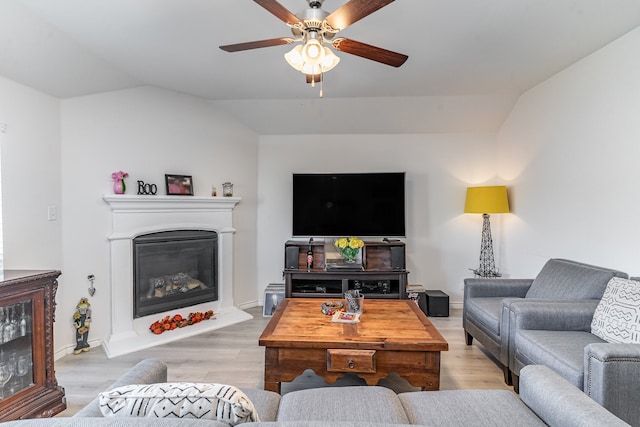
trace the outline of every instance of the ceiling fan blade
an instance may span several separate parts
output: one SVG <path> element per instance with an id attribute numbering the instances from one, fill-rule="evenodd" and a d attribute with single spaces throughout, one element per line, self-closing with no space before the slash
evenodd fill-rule
<path id="1" fill-rule="evenodd" d="M 253 0 L 258 4 L 275 16 L 284 22 L 289 25 L 293 25 L 299 22 L 299 18 L 298 18 L 291 12 L 275 0 Z"/>
<path id="2" fill-rule="evenodd" d="M 332 43 L 333 48 L 341 52 L 348 53 L 395 67 L 401 67 L 408 58 L 408 56 L 353 40 L 342 38 L 337 38 Z"/>
<path id="3" fill-rule="evenodd" d="M 292 43 L 295 41 L 291 38 L 287 37 L 277 38 L 248 42 L 219 46 L 219 48 L 227 52 L 234 52 L 247 50 L 268 47 L 283 45 Z"/>
<path id="4" fill-rule="evenodd" d="M 327 16 L 326 21 L 333 29 L 341 30 L 376 11 L 394 1 L 395 0 L 351 0 Z"/>

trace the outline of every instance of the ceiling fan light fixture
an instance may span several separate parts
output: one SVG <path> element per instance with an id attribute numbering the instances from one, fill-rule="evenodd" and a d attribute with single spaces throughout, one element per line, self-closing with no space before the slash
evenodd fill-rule
<path id="1" fill-rule="evenodd" d="M 324 58 L 324 51 L 322 45 L 316 38 L 312 38 L 307 41 L 302 49 L 302 56 L 305 63 L 320 64 Z"/>
<path id="2" fill-rule="evenodd" d="M 298 71 L 302 71 L 303 65 L 304 63 L 302 53 L 302 45 L 297 45 L 290 51 L 284 55 L 285 59 L 289 65 Z"/>
<path id="3" fill-rule="evenodd" d="M 318 74 L 319 70 L 318 71 L 318 67 L 315 67 L 311 64 L 305 63 L 301 71 L 304 74 Z"/>
<path id="4" fill-rule="evenodd" d="M 340 58 L 333 53 L 332 50 L 325 46 L 322 46 L 317 39 L 311 39 L 304 45 L 297 45 L 290 51 L 284 55 L 285 59 L 290 66 L 306 75 L 317 75 L 328 71 L 334 68 L 339 63 Z"/>
<path id="5" fill-rule="evenodd" d="M 340 58 L 332 52 L 327 46 L 323 47 L 324 51 L 324 58 L 322 62 L 322 69 L 324 73 L 332 69 L 340 62 Z"/>

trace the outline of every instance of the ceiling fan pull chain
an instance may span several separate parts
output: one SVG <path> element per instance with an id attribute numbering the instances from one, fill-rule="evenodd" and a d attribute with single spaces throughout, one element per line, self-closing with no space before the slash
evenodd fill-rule
<path id="1" fill-rule="evenodd" d="M 322 70 L 320 74 L 321 78 L 320 83 L 320 88 L 319 97 L 322 98 L 323 98 L 323 86 L 324 78 Z"/>

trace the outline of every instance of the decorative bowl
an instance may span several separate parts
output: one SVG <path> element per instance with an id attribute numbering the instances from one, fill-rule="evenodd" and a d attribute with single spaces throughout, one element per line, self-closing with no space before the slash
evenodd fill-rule
<path id="1" fill-rule="evenodd" d="M 331 316 L 337 312 L 342 311 L 344 311 L 344 303 L 341 301 L 327 301 L 321 304 L 321 310 L 323 314 Z"/>

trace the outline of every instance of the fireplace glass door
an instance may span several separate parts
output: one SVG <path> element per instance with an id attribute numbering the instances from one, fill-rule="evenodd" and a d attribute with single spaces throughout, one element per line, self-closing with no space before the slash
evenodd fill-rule
<path id="1" fill-rule="evenodd" d="M 218 300 L 217 256 L 217 233 L 212 231 L 192 230 L 179 230 L 149 234 L 137 237 L 133 240 L 134 268 L 134 317 L 139 317 Z"/>

